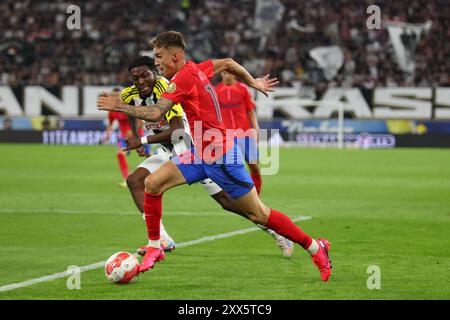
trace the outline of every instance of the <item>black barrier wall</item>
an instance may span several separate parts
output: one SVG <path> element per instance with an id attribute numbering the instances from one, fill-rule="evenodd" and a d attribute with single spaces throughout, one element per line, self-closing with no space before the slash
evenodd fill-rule
<path id="1" fill-rule="evenodd" d="M 52 131 L 18 130 L 0 130 L 0 143 L 35 143 L 49 145 L 98 145 L 102 144 L 102 140 L 103 132 L 99 131 L 85 131 L 81 130 L 61 131 L 56 130 Z M 394 135 L 395 139 L 395 147 L 419 147 L 442 148 L 450 148 L 450 135 L 435 135 L 431 134 L 423 135 L 403 134 L 405 135 Z"/>

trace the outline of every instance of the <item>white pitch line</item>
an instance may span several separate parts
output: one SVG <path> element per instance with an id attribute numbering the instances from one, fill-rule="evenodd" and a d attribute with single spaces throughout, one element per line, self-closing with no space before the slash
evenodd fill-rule
<path id="1" fill-rule="evenodd" d="M 139 214 L 138 210 L 134 211 L 107 211 L 93 210 L 89 211 L 83 210 L 77 210 L 53 209 L 44 210 L 42 209 L 34 210 L 6 209 L 0 209 L 0 214 L 18 213 L 31 214 L 44 214 L 48 213 L 53 214 L 66 214 L 71 215 L 82 214 L 86 214 L 93 215 L 91 214 L 108 215 L 137 215 Z M 166 216 L 216 216 L 220 215 L 222 216 L 230 214 L 223 211 L 204 211 L 200 212 L 182 211 L 168 211 L 163 214 Z"/>
<path id="2" fill-rule="evenodd" d="M 50 213 L 59 214 L 118 214 L 123 215 L 123 214 L 127 215 L 136 214 L 139 212 L 137 211 L 107 211 L 93 210 L 89 211 L 85 210 L 77 210 L 55 209 L 29 209 L 0 209 L 0 213 L 15 213 L 38 214 Z"/>
<path id="3" fill-rule="evenodd" d="M 73 273 L 66 271 L 57 273 L 17 283 L 6 285 L 0 287 L 0 292 L 10 291 L 13 290 L 33 285 L 39 283 L 46 282 L 61 278 L 67 277 L 73 274 Z M 212 236 L 203 237 L 198 239 L 184 242 L 177 244 L 177 248 L 187 247 L 203 243 L 231 237 L 248 233 L 256 231 L 262 229 L 256 227 L 249 228 L 238 230 L 231 232 L 219 234 Z M 92 264 L 80 267 L 80 272 L 88 271 L 104 267 L 105 261 L 101 261 Z M 299 221 L 303 221 L 313 219 L 309 216 L 300 216 L 291 220 L 295 222 Z"/>

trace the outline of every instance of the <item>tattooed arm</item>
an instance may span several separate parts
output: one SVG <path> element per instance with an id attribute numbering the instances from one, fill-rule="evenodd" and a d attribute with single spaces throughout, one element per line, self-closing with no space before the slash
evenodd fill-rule
<path id="1" fill-rule="evenodd" d="M 115 111 L 124 113 L 130 116 L 144 120 L 153 122 L 157 122 L 162 119 L 167 112 L 175 105 L 172 101 L 161 97 L 155 105 L 149 106 L 132 106 L 125 104 L 123 104 L 119 97 L 109 95 L 107 96 L 100 96 L 97 101 L 97 106 L 99 110 Z"/>

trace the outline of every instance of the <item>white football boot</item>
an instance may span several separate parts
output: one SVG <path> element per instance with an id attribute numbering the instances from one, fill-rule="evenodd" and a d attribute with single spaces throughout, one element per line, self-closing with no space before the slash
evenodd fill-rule
<path id="1" fill-rule="evenodd" d="M 257 225 L 259 227 L 271 235 L 276 241 L 276 243 L 282 252 L 283 256 L 287 257 L 288 258 L 293 255 L 294 247 L 294 243 L 290 240 L 280 235 L 274 231 L 265 227 L 261 225 Z"/>

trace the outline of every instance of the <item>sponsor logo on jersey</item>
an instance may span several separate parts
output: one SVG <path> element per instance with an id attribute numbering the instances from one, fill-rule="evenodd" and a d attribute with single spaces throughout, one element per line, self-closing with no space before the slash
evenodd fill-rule
<path id="1" fill-rule="evenodd" d="M 198 71 L 198 75 L 201 81 L 206 81 L 207 79 L 206 75 L 201 71 Z"/>
<path id="2" fill-rule="evenodd" d="M 176 84 L 173 82 L 171 82 L 168 86 L 166 92 L 171 93 L 175 92 L 176 88 Z"/>
<path id="3" fill-rule="evenodd" d="M 165 120 L 167 119 L 163 119 L 156 123 L 152 123 L 146 122 L 145 125 L 148 131 L 149 130 L 159 130 L 165 126 L 169 125 L 167 124 L 169 123 Z"/>

